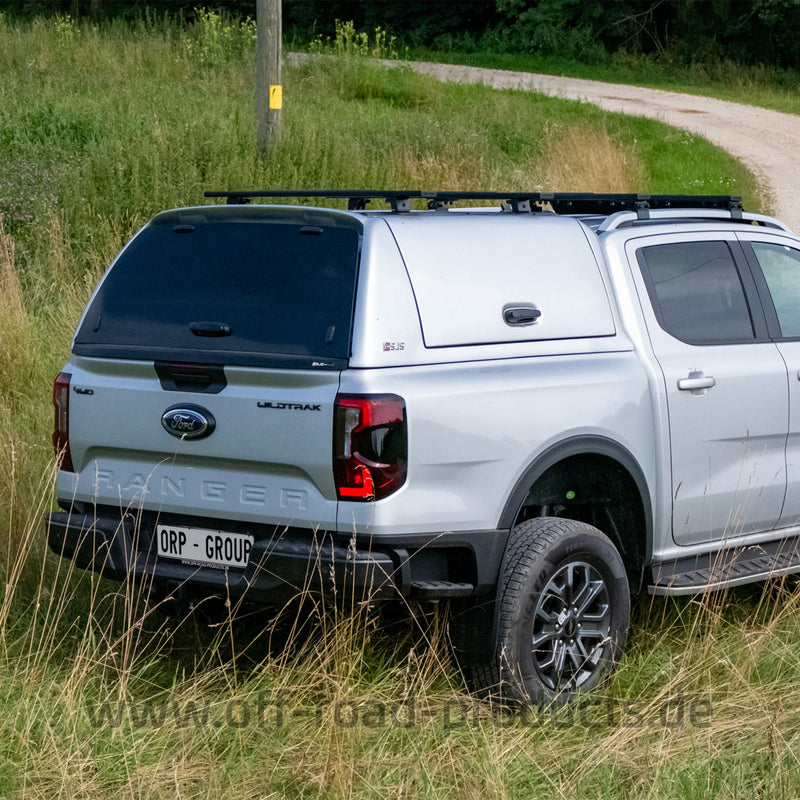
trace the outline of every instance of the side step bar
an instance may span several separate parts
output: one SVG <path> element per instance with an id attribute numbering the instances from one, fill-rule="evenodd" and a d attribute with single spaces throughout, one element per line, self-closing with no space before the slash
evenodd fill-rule
<path id="1" fill-rule="evenodd" d="M 686 595 L 716 590 L 765 580 L 800 571 L 800 538 L 786 539 L 690 557 L 652 565 L 652 581 L 648 588 L 648 593 L 656 595 Z"/>

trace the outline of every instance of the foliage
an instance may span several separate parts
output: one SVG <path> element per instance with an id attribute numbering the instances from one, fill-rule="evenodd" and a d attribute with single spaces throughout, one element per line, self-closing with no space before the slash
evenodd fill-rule
<path id="1" fill-rule="evenodd" d="M 331 54 L 341 57 L 354 57 L 388 59 L 396 59 L 400 57 L 396 37 L 390 35 L 382 28 L 376 27 L 371 35 L 364 31 L 358 31 L 352 20 L 343 22 L 336 19 L 335 26 L 335 36 L 333 40 L 320 34 L 308 45 L 308 51 L 313 54 Z"/>
<path id="2" fill-rule="evenodd" d="M 197 7 L 195 11 L 195 20 L 190 29 L 190 34 L 186 42 L 187 53 L 205 67 L 215 67 L 250 56 L 255 52 L 256 38 L 256 21 L 249 16 L 243 20 L 233 19 L 217 12 Z"/>
<path id="3" fill-rule="evenodd" d="M 445 47 L 468 52 L 480 51 L 567 57 L 595 65 L 622 53 L 654 56 L 667 63 L 711 65 L 720 59 L 740 64 L 761 64 L 787 69 L 800 69 L 800 4 L 799 0 L 580 0 L 283 0 L 283 19 L 288 38 L 306 42 L 334 37 L 336 20 L 352 20 L 357 30 L 381 29 L 412 47 Z M 0 7 L 26 17 L 49 14 L 135 19 L 150 14 L 198 18 L 197 0 L 0 0 Z M 252 0 L 214 0 L 201 4 L 204 11 L 244 19 L 255 11 Z"/>
<path id="4" fill-rule="evenodd" d="M 68 14 L 64 15 L 57 15 L 54 20 L 54 24 L 57 37 L 61 40 L 72 41 L 78 33 L 77 21 Z"/>
<path id="5" fill-rule="evenodd" d="M 602 30 L 608 17 L 617 17 L 620 0 L 610 0 L 606 3 L 599 3 L 583 0 L 542 0 L 538 3 L 525 0 L 497 0 L 498 8 L 507 19 L 507 23 L 500 26 L 487 35 L 486 45 L 493 39 L 499 43 L 505 37 L 505 49 L 511 48 L 522 53 L 557 53 L 568 58 L 576 58 L 590 62 L 601 60 L 607 55 L 607 49 L 597 29 Z"/>
<path id="6" fill-rule="evenodd" d="M 497 0 L 493 2 L 422 2 L 406 0 L 371 3 L 348 0 L 285 0 L 287 28 L 300 37 L 311 38 L 332 27 L 335 19 L 352 19 L 357 27 L 369 29 L 379 26 L 392 32 L 413 47 L 427 46 L 439 49 L 556 56 L 593 64 L 607 62 L 612 56 L 628 54 L 653 56 L 666 63 L 712 65 L 721 59 L 740 64 L 762 64 L 791 69 L 800 69 L 800 2 L 794 0 L 676 0 Z"/>
<path id="7" fill-rule="evenodd" d="M 352 20 L 358 29 L 371 30 L 380 27 L 390 31 L 412 46 L 429 44 L 442 35 L 458 35 L 465 32 L 476 34 L 500 20 L 493 0 L 433 0 L 380 0 L 376 2 L 361 2 L 357 0 L 283 0 L 284 24 L 289 34 L 303 40 L 309 40 L 320 34 L 329 36 L 336 20 Z"/>
<path id="8" fill-rule="evenodd" d="M 497 0 L 497 7 L 504 17 L 500 24 L 488 27 L 472 46 L 486 51 L 525 53 L 571 58 L 587 63 L 600 63 L 626 53 L 652 55 L 665 62 L 712 64 L 725 59 L 740 64 L 767 64 L 787 68 L 800 68 L 800 4 L 795 0 L 754 0 L 749 4 L 733 0 L 649 0 L 642 2 L 627 0 Z"/>

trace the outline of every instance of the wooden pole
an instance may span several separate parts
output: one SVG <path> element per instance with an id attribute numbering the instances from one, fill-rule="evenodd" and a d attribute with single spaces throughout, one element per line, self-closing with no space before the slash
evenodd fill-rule
<path id="1" fill-rule="evenodd" d="M 259 152 L 263 155 L 269 150 L 270 146 L 278 142 L 281 134 L 282 93 L 281 74 L 282 44 L 282 13 L 281 0 L 257 0 L 256 93 L 257 143 Z"/>

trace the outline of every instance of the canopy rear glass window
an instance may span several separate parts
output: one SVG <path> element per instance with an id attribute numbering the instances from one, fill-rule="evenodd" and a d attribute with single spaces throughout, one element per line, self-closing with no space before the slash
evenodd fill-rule
<path id="1" fill-rule="evenodd" d="M 328 368 L 341 367 L 348 357 L 359 252 L 360 222 L 344 216 L 310 215 L 300 211 L 266 215 L 255 210 L 216 209 L 216 213 L 168 213 L 157 218 L 130 243 L 108 274 L 87 313 L 76 338 L 75 353 L 94 356 L 201 361 L 210 363 Z"/>

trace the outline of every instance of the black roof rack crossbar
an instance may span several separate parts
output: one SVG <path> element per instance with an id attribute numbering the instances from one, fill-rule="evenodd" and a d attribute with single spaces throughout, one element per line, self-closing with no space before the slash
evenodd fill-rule
<path id="1" fill-rule="evenodd" d="M 647 219 L 650 209 L 713 209 L 730 211 L 732 218 L 741 219 L 742 206 L 740 197 L 725 195 L 629 194 L 494 192 L 402 190 L 385 191 L 379 190 L 243 190 L 239 191 L 208 191 L 203 194 L 208 198 L 225 198 L 228 204 L 246 204 L 258 198 L 348 199 L 348 210 L 364 210 L 371 200 L 385 200 L 394 212 L 410 211 L 412 199 L 428 200 L 427 208 L 439 208 L 462 200 L 487 200 L 500 202 L 505 208 L 520 213 L 553 209 L 556 214 L 607 215 L 620 211 L 636 211 L 640 219 Z"/>

